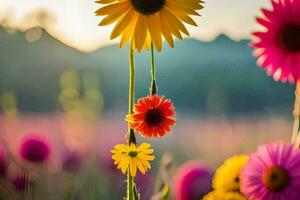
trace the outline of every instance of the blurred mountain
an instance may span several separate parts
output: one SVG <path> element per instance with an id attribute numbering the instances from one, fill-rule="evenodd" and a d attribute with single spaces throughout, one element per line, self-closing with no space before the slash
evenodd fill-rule
<path id="1" fill-rule="evenodd" d="M 291 110 L 293 99 L 293 87 L 287 84 L 276 83 L 271 78 L 266 76 L 264 71 L 258 68 L 251 54 L 251 49 L 246 40 L 234 41 L 225 35 L 221 35 L 212 42 L 204 42 L 191 39 L 176 42 L 176 48 L 173 49 L 165 45 L 162 53 L 157 53 L 157 64 L 159 92 L 172 99 L 175 103 L 178 110 L 199 113 L 203 112 L 216 114 L 223 113 L 229 114 L 238 113 L 267 112 L 273 110 L 284 113 Z M 121 108 L 125 111 L 128 88 L 128 48 L 119 49 L 116 45 L 99 49 L 95 52 L 87 53 L 80 52 L 65 45 L 51 36 L 43 30 L 35 28 L 26 32 L 14 31 L 8 31 L 0 27 L 0 91 L 12 90 L 16 93 L 20 109 L 24 111 L 53 111 L 57 109 L 57 99 L 59 91 L 58 82 L 60 73 L 67 68 L 74 68 L 80 73 L 88 71 L 99 75 L 103 94 L 105 99 L 105 111 L 114 111 Z M 137 96 L 147 95 L 150 78 L 150 52 L 144 52 L 136 56 L 137 80 Z"/>

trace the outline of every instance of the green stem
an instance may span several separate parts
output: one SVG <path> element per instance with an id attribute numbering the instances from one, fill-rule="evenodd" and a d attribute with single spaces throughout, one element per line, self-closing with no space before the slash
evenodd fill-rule
<path id="1" fill-rule="evenodd" d="M 134 54 L 134 50 L 131 49 L 133 48 L 130 48 L 129 53 L 129 65 L 130 67 L 129 72 L 130 70 L 129 79 L 129 104 L 128 108 L 129 108 L 128 112 L 129 114 L 133 114 L 134 112 L 134 100 L 135 82 L 135 67 Z M 130 130 L 130 125 L 129 128 L 129 135 L 128 139 L 129 145 L 132 143 L 136 144 L 136 139 L 134 131 L 131 128 Z"/>
<path id="2" fill-rule="evenodd" d="M 134 112 L 134 99 L 135 81 L 135 69 L 134 54 L 134 50 L 131 48 L 130 47 L 129 54 L 129 64 L 130 68 L 129 83 L 129 114 L 133 114 Z M 130 173 L 130 169 L 128 169 L 127 176 L 127 200 L 134 200 L 134 193 L 133 189 L 134 185 L 134 177 L 132 177 Z M 136 144 L 136 139 L 134 131 L 129 127 L 129 136 L 128 141 L 129 145 L 132 143 Z"/>
<path id="3" fill-rule="evenodd" d="M 134 200 L 133 186 L 133 182 L 134 182 L 133 178 L 130 174 L 129 170 L 128 169 L 127 184 L 127 200 Z"/>
<path id="4" fill-rule="evenodd" d="M 129 53 L 129 63 L 130 67 L 129 82 L 129 111 L 128 109 L 129 114 L 133 114 L 134 112 L 134 98 L 135 82 L 135 69 L 134 54 L 134 50 L 131 49 L 133 48 L 130 48 Z"/>
<path id="5" fill-rule="evenodd" d="M 150 88 L 151 95 L 153 95 L 157 94 L 157 90 L 156 77 L 156 68 L 155 61 L 154 50 L 154 46 L 152 42 L 151 45 L 151 90 Z"/>

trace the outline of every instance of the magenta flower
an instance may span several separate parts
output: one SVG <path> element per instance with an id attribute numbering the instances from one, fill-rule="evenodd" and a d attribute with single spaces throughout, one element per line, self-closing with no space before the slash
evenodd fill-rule
<path id="1" fill-rule="evenodd" d="M 27 187 L 28 189 L 28 186 L 29 182 L 27 177 L 23 175 L 16 175 L 16 176 L 12 178 L 11 182 L 15 189 L 19 191 L 24 191 Z"/>
<path id="2" fill-rule="evenodd" d="M 262 9 L 263 17 L 257 18 L 257 22 L 264 27 L 264 31 L 252 33 L 258 39 L 251 43 L 256 49 L 254 53 L 259 59 L 259 63 L 263 69 L 267 71 L 269 75 L 273 76 L 275 80 L 295 82 L 300 79 L 300 0 L 272 0 L 272 10 Z"/>
<path id="3" fill-rule="evenodd" d="M 0 178 L 5 177 L 7 170 L 7 161 L 6 156 L 4 150 L 3 151 L 0 147 Z"/>
<path id="4" fill-rule="evenodd" d="M 50 146 L 48 140 L 40 135 L 30 134 L 23 138 L 23 139 L 20 145 L 20 152 L 19 150 L 20 155 L 23 159 L 28 161 L 37 163 L 42 162 L 44 162 L 48 160 L 50 153 Z"/>
<path id="5" fill-rule="evenodd" d="M 243 194 L 250 200 L 300 200 L 300 150 L 296 149 L 290 144 L 285 144 L 282 142 L 276 142 L 278 143 L 273 143 L 261 145 L 256 152 L 251 155 L 249 160 L 242 172 L 241 189 Z"/>
<path id="6" fill-rule="evenodd" d="M 175 199 L 178 200 L 197 200 L 201 199 L 201 198 L 212 190 L 211 183 L 212 174 L 212 170 L 208 167 L 204 165 L 197 161 L 191 161 L 187 163 L 186 163 L 179 167 L 179 169 L 175 172 L 175 176 L 174 189 L 173 188 Z"/>

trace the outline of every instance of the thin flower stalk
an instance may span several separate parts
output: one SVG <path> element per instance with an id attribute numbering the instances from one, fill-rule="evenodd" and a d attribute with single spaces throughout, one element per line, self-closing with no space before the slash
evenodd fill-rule
<path id="1" fill-rule="evenodd" d="M 153 95 L 157 94 L 157 90 L 156 75 L 156 67 L 155 63 L 154 46 L 152 42 L 151 45 L 151 83 L 150 94 Z"/>
<path id="2" fill-rule="evenodd" d="M 134 50 L 131 48 L 129 48 L 129 73 L 130 71 L 129 78 L 129 114 L 133 114 L 134 112 L 134 100 L 135 80 L 135 69 L 134 54 Z M 127 199 L 130 200 L 134 200 L 134 188 L 135 182 L 134 184 L 134 179 L 131 174 L 129 169 L 127 172 Z M 129 145 L 132 143 L 136 144 L 136 138 L 134 134 L 134 132 L 130 127 L 130 125 L 128 125 L 129 129 L 128 143 Z"/>

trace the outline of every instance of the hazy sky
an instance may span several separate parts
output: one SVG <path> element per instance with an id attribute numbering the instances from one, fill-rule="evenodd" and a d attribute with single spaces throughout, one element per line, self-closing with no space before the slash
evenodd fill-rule
<path id="1" fill-rule="evenodd" d="M 44 8 L 50 11 L 56 19 L 54 24 L 49 31 L 52 35 L 65 43 L 78 49 L 88 51 L 96 49 L 103 46 L 117 42 L 119 40 L 109 41 L 109 37 L 112 26 L 108 27 L 98 27 L 97 25 L 101 18 L 94 15 L 94 11 L 100 6 L 92 0 L 0 0 L 0 18 L 9 15 L 12 23 L 18 25 L 25 15 L 37 8 Z M 269 0 L 206 0 L 205 7 L 201 12 L 202 17 L 196 19 L 199 23 L 199 27 L 188 27 L 191 33 L 192 37 L 204 40 L 211 40 L 221 33 L 226 33 L 232 38 L 237 40 L 249 37 L 251 32 L 256 28 L 254 17 L 260 14 L 259 8 L 263 6 L 270 6 Z"/>

